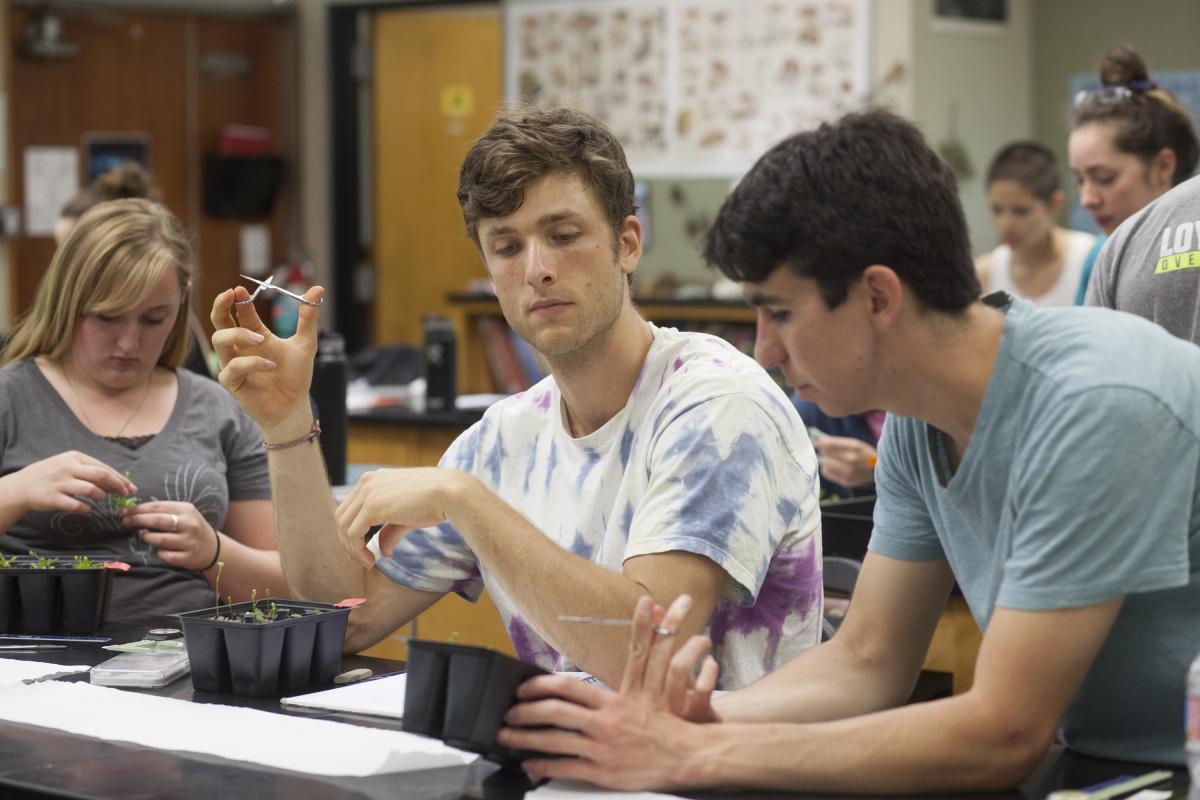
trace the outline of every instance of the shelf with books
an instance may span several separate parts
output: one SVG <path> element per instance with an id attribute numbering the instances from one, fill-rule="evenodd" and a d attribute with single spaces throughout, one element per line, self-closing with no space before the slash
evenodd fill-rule
<path id="1" fill-rule="evenodd" d="M 547 368 L 544 359 L 510 329 L 504 320 L 497 300 L 493 296 L 452 292 L 447 297 L 448 312 L 454 324 L 458 342 L 458 389 L 460 393 L 521 391 L 544 377 Z M 637 307 L 642 316 L 658 325 L 708 333 L 725 338 L 745 353 L 753 353 L 755 311 L 742 302 L 653 300 L 639 303 Z"/>

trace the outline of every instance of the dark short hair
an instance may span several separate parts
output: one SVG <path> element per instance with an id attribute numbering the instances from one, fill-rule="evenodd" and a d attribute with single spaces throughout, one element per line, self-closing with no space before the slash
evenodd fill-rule
<path id="1" fill-rule="evenodd" d="M 705 238 L 703 257 L 733 280 L 762 283 L 778 267 L 787 266 L 796 276 L 814 278 L 827 305 L 833 309 L 845 300 L 850 285 L 868 266 L 879 264 L 891 267 L 925 307 L 947 312 L 962 311 L 982 293 L 970 254 L 968 231 L 952 173 L 913 125 L 888 111 L 876 110 L 853 114 L 787 138 L 763 155 L 725 201 Z"/>
<path id="2" fill-rule="evenodd" d="M 985 187 L 997 181 L 1011 181 L 1019 184 L 1037 198 L 1048 202 L 1060 188 L 1057 161 L 1053 152 L 1042 144 L 1032 141 L 1016 141 L 1005 146 L 993 157 L 986 174 Z"/>
<path id="3" fill-rule="evenodd" d="M 1171 185 L 1177 185 L 1191 176 L 1200 158 L 1200 144 L 1189 113 L 1173 95 L 1151 83 L 1148 67 L 1136 50 L 1125 44 L 1106 52 L 1100 63 L 1100 77 L 1102 85 L 1130 89 L 1125 97 L 1115 99 L 1100 92 L 1087 93 L 1075 107 L 1072 129 L 1091 123 L 1112 123 L 1115 128 L 1114 146 L 1118 151 L 1134 155 L 1146 164 L 1164 148 L 1174 151 L 1176 162 Z"/>
<path id="4" fill-rule="evenodd" d="M 461 167 L 457 195 L 463 213 L 467 235 L 478 243 L 477 224 L 482 219 L 509 215 L 521 207 L 527 187 L 547 175 L 556 172 L 575 172 L 594 194 L 616 238 L 620 235 L 625 218 L 636 211 L 633 177 L 620 142 L 606 126 L 586 113 L 568 108 L 541 109 L 522 107 L 502 112 L 470 149 Z"/>

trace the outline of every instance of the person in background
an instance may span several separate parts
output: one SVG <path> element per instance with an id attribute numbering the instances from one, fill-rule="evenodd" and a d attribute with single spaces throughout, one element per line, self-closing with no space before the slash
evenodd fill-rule
<path id="1" fill-rule="evenodd" d="M 1118 46 L 1104 55 L 1099 68 L 1101 86 L 1078 93 L 1068 145 L 1070 169 L 1077 183 L 1082 207 L 1092 214 L 1104 234 L 1111 234 L 1120 224 L 1169 189 L 1189 178 L 1196 168 L 1200 147 L 1191 116 L 1178 100 L 1154 82 L 1142 57 L 1129 46 Z M 1090 297 L 1088 302 L 1120 309 L 1119 300 L 1110 296 L 1105 300 L 1107 288 Z M 1104 280 L 1105 288 L 1115 285 L 1110 276 Z"/>
<path id="2" fill-rule="evenodd" d="M 1064 306 L 1076 304 L 1082 298 L 1086 283 L 1082 276 L 1089 271 L 1099 249 L 1097 239 L 1093 235 L 1060 227 L 1055 222 L 1066 197 L 1059 187 L 1058 165 L 1052 151 L 1037 142 L 1020 141 L 1008 144 L 995 155 L 986 174 L 985 190 L 991 216 L 1000 244 L 993 250 L 976 258 L 976 269 L 985 295 L 997 291 L 1006 291 L 1042 306 Z"/>
<path id="3" fill-rule="evenodd" d="M 808 431 L 818 456 L 821 480 L 822 500 L 836 500 L 874 493 L 874 471 L 877 460 L 876 446 L 881 436 L 885 413 L 881 411 L 871 411 L 864 414 L 836 417 L 825 414 L 817 404 L 793 396 L 792 401 Z"/>
<path id="4" fill-rule="evenodd" d="M 879 448 L 874 528 L 848 611 L 836 635 L 751 685 L 712 700 L 713 675 L 695 671 L 706 647 L 700 636 L 677 648 L 671 636 L 688 602 L 682 596 L 664 614 L 641 602 L 620 692 L 559 676 L 538 676 L 522 684 L 497 740 L 506 747 L 561 756 L 526 760 L 522 767 L 535 777 L 582 779 L 610 787 L 688 792 L 708 787 L 895 796 L 1006 789 L 1030 776 L 1055 740 L 1077 754 L 1114 760 L 1183 766 L 1185 677 L 1200 642 L 1200 349 L 1133 315 L 1080 307 L 1042 308 L 1002 293 L 981 298 L 954 176 L 911 123 L 879 110 L 853 115 L 785 139 L 761 157 L 725 201 L 705 241 L 704 258 L 743 283 L 744 296 L 757 308 L 756 356 L 764 366 L 778 368 L 803 397 L 840 416 L 880 407 L 890 413 Z M 907 705 L 944 606 L 956 581 L 983 635 L 971 688 L 952 697 Z"/>
<path id="5" fill-rule="evenodd" d="M 695 599 L 681 632 L 709 631 L 726 687 L 744 686 L 819 640 L 822 615 L 822 559 L 815 456 L 792 405 L 763 369 L 719 337 L 655 327 L 638 316 L 628 284 L 643 252 L 632 177 L 621 145 L 607 128 L 581 111 L 518 109 L 503 113 L 472 146 L 460 171 L 458 194 L 468 235 L 479 250 L 507 321 L 550 365 L 551 374 L 529 390 L 497 402 L 449 447 L 438 468 L 368 472 L 336 511 L 330 498 L 307 395 L 316 343 L 317 308 L 303 305 L 296 335 L 283 341 L 269 332 L 249 306 L 232 307 L 247 296 L 244 287 L 224 292 L 213 302 L 214 344 L 224 366 L 218 379 L 265 429 L 284 565 L 293 589 L 310 598 L 367 597 L 350 616 L 345 648 L 350 652 L 376 643 L 450 592 L 475 600 L 485 586 L 500 612 L 518 657 L 552 671 L 584 670 L 615 684 L 624 666 L 628 627 L 584 624 L 570 617 L 629 618 L 639 597 L 647 592 L 667 602 L 683 593 Z M 385 524 L 368 552 L 363 538 L 373 524 Z"/>
<path id="6" fill-rule="evenodd" d="M 153 178 L 140 164 L 130 161 L 99 175 L 93 182 L 76 193 L 61 209 L 54 231 L 55 243 L 61 245 L 80 216 L 99 203 L 125 198 L 142 198 L 158 203 L 162 202 L 161 192 Z M 202 325 L 193 312 L 187 319 L 190 331 L 189 340 L 190 344 L 183 366 L 199 375 L 214 377 L 209 364 L 211 348 Z"/>
<path id="7" fill-rule="evenodd" d="M 39 286 L 31 312 L 19 320 L 1 359 L 0 378 L 0 551 L 10 554 L 36 552 L 98 555 L 128 562 L 134 568 L 114 581 L 110 619 L 149 626 L 162 625 L 162 615 L 212 606 L 217 572 L 222 596 L 248 600 L 251 591 L 288 596 L 275 542 L 265 454 L 259 429 L 218 384 L 178 368 L 189 344 L 187 324 L 193 256 L 180 224 L 167 209 L 144 199 L 103 202 L 82 215 L 58 248 Z"/>
<path id="8" fill-rule="evenodd" d="M 100 203 L 118 199 L 141 198 L 162 204 L 161 192 L 151 175 L 139 163 L 128 161 L 96 177 L 91 184 L 79 190 L 61 209 L 53 233 L 56 244 L 61 245 L 79 218 L 87 211 Z"/>

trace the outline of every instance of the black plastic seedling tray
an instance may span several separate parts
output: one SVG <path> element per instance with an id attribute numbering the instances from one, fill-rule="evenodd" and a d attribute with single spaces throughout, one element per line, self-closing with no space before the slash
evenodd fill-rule
<path id="1" fill-rule="evenodd" d="M 0 568 L 0 632 L 44 634 L 62 633 L 89 634 L 101 629 L 106 619 L 116 570 L 104 567 L 102 556 L 87 556 L 97 565 L 84 568 L 76 567 L 72 556 L 47 556 L 40 561 L 51 560 L 55 566 L 38 566 L 39 559 L 32 556 L 17 556 L 9 566 Z"/>
<path id="2" fill-rule="evenodd" d="M 254 622 L 252 615 L 253 609 L 266 610 L 268 603 L 263 601 L 238 603 L 178 614 L 184 634 L 194 689 L 202 692 L 226 693 L 249 697 L 272 696 L 331 683 L 339 668 L 349 611 L 330 604 L 282 599 L 274 599 L 279 614 L 274 621 Z"/>
<path id="3" fill-rule="evenodd" d="M 528 678 L 547 672 L 539 667 L 485 648 L 419 640 L 409 640 L 403 730 L 440 739 L 452 746 L 480 754 L 489 759 L 504 764 L 514 763 L 531 754 L 516 751 L 496 744 L 496 736 L 506 712 L 513 705 L 517 687 Z"/>

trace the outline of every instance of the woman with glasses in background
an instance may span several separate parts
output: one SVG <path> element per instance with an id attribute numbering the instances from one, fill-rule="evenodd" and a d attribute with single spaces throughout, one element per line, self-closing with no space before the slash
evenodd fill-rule
<path id="1" fill-rule="evenodd" d="M 1132 48 L 1121 46 L 1109 52 L 1101 62 L 1102 87 L 1081 93 L 1076 102 L 1074 123 L 1069 142 L 1070 167 L 1079 185 L 1081 203 L 1108 234 L 1173 187 L 1186 182 L 1196 168 L 1200 147 L 1190 114 L 1179 101 L 1152 81 L 1144 61 Z M 1170 192 L 1179 208 L 1166 216 L 1147 209 L 1104 246 L 1088 285 L 1086 303 L 1134 313 L 1160 323 L 1176 336 L 1200 342 L 1196 306 L 1198 270 L 1177 268 L 1191 263 L 1192 255 L 1192 226 L 1200 216 L 1192 199 Z M 1177 225 L 1171 223 L 1177 215 L 1184 221 Z"/>
<path id="2" fill-rule="evenodd" d="M 1199 148 L 1190 113 L 1169 93 L 1152 81 L 1143 58 L 1129 46 L 1120 46 L 1105 54 L 1100 65 L 1101 87 L 1078 94 L 1068 148 L 1070 169 L 1078 185 L 1081 205 L 1092 214 L 1104 234 L 1111 234 L 1123 221 L 1175 185 L 1190 177 L 1196 166 Z"/>

